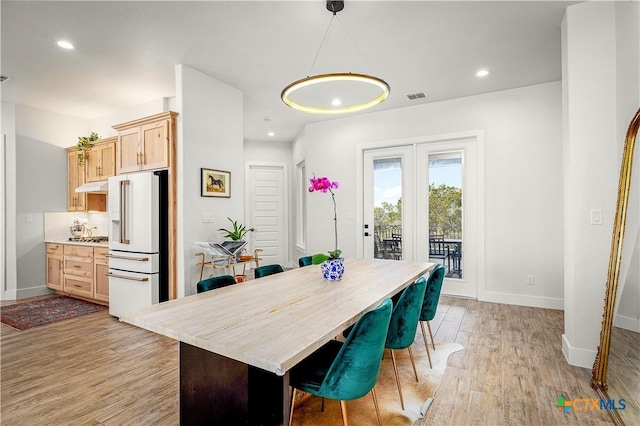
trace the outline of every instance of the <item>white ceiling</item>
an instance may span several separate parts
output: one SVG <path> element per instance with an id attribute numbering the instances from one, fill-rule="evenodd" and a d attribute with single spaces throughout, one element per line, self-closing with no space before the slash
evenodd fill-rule
<path id="1" fill-rule="evenodd" d="M 279 93 L 287 84 L 311 74 L 327 72 L 356 72 L 373 74 L 387 81 L 392 88 L 388 100 L 368 111 L 385 110 L 552 81 L 561 80 L 560 26 L 566 6 L 577 2 L 553 1 L 528 2 L 518 1 L 345 1 L 345 9 L 339 13 L 315 66 L 310 69 L 331 18 L 323 0 L 303 1 L 157 1 L 127 2 L 7 1 L 1 0 L 1 74 L 13 78 L 1 84 L 1 100 L 81 118 L 90 119 L 154 99 L 175 96 L 174 65 L 185 64 L 243 91 L 245 139 L 291 141 L 306 123 L 337 118 L 333 116 L 317 116 L 295 111 L 281 102 Z M 424 90 L 428 98 L 409 102 L 405 94 Z M 55 46 L 63 38 L 77 47 L 71 52 Z M 474 73 L 482 67 L 492 70 L 490 76 L 480 79 Z M 277 134 L 272 139 L 265 135 L 270 129 Z"/>

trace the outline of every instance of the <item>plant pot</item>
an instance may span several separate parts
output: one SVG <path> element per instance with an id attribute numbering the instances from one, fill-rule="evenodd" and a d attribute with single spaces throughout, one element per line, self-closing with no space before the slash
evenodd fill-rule
<path id="1" fill-rule="evenodd" d="M 329 259 L 321 264 L 321 269 L 324 279 L 332 281 L 341 280 L 345 270 L 344 263 L 344 258 L 337 258 L 333 259 Z"/>
<path id="2" fill-rule="evenodd" d="M 241 283 L 246 281 L 246 275 L 235 275 L 234 277 L 236 281 L 236 283 Z"/>

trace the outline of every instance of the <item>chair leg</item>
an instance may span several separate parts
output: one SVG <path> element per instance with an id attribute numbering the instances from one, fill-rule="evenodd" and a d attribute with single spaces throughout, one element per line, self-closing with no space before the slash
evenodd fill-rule
<path id="1" fill-rule="evenodd" d="M 432 363 L 430 356 L 429 348 L 426 335 L 426 330 L 425 330 L 423 321 L 419 321 L 420 323 L 421 328 L 425 346 L 429 362 L 429 364 L 431 369 L 433 368 Z"/>
<path id="2" fill-rule="evenodd" d="M 293 425 L 292 424 L 292 420 L 293 416 L 294 408 L 295 397 L 297 389 L 293 388 L 292 389 L 292 395 L 291 400 L 290 409 L 289 426 Z"/>
<path id="3" fill-rule="evenodd" d="M 433 338 L 432 330 L 430 325 L 430 321 L 427 321 L 427 324 L 430 336 L 432 343 L 433 350 L 436 350 L 435 345 L 434 336 Z"/>
<path id="4" fill-rule="evenodd" d="M 419 381 L 413 355 L 412 352 L 410 345 L 408 348 L 407 347 L 409 353 L 414 373 L 416 380 L 416 382 L 420 382 Z"/>
<path id="5" fill-rule="evenodd" d="M 343 424 L 344 426 L 348 426 L 347 414 L 346 405 L 346 401 L 342 400 L 340 402 L 342 416 Z"/>
<path id="6" fill-rule="evenodd" d="M 403 396 L 400 383 L 398 370 L 397 367 L 394 352 L 392 348 L 391 351 L 391 357 L 396 379 L 398 389 L 401 403 L 401 406 L 403 410 L 405 409 L 404 405 Z"/>
<path id="7" fill-rule="evenodd" d="M 379 426 L 382 426 L 382 424 L 380 412 L 376 394 L 375 390 L 375 386 L 371 389 L 371 393 L 374 403 L 375 407 Z"/>

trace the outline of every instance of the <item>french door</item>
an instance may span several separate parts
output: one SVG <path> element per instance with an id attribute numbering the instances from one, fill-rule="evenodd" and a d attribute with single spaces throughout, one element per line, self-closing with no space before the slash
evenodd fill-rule
<path id="1" fill-rule="evenodd" d="M 461 137 L 447 140 L 422 141 L 417 140 L 407 145 L 369 149 L 363 149 L 363 193 L 363 254 L 365 258 L 381 258 L 394 260 L 425 261 L 443 264 L 447 270 L 442 293 L 471 297 L 477 297 L 479 260 L 483 255 L 480 246 L 482 216 L 478 203 L 479 194 L 482 190 L 482 177 L 478 170 L 478 141 L 476 137 L 465 138 Z"/>

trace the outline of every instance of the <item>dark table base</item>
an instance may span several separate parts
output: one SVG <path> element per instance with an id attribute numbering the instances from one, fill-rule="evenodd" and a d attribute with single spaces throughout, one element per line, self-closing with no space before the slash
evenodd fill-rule
<path id="1" fill-rule="evenodd" d="M 180 425 L 284 425 L 288 424 L 289 402 L 289 375 L 279 376 L 272 373 L 196 347 L 180 341 Z"/>

